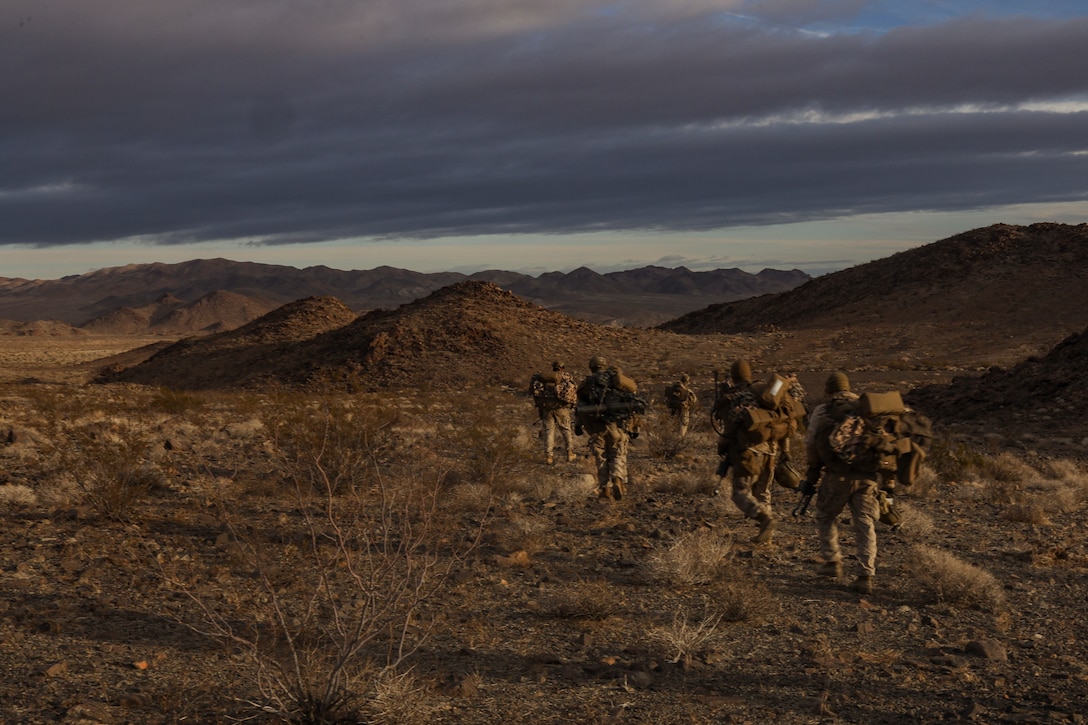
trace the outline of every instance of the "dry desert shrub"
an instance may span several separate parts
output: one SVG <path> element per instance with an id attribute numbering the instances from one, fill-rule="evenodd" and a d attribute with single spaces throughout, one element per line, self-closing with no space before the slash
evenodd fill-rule
<path id="1" fill-rule="evenodd" d="M 982 463 L 983 454 L 965 443 L 943 435 L 938 435 L 933 441 L 925 462 L 936 474 L 940 482 L 957 482 L 969 479 Z"/>
<path id="2" fill-rule="evenodd" d="M 531 498 L 538 501 L 555 501 L 563 503 L 584 503 L 590 495 L 596 491 L 596 479 L 594 474 L 569 474 L 568 472 L 556 473 L 547 472 L 528 475 L 524 478 L 521 487 L 522 491 Z"/>
<path id="3" fill-rule="evenodd" d="M 665 460 L 673 459 L 697 445 L 699 439 L 694 430 L 694 426 L 682 436 L 675 420 L 667 414 L 650 416 L 645 422 L 640 434 L 651 456 Z"/>
<path id="4" fill-rule="evenodd" d="M 654 579 L 675 584 L 686 585 L 706 584 L 719 579 L 729 568 L 734 556 L 734 537 L 731 532 L 719 529 L 700 529 L 679 537 L 666 549 L 652 555 L 649 560 L 650 571 Z"/>
<path id="5" fill-rule="evenodd" d="M 1015 501 L 1008 504 L 1002 512 L 1002 517 L 1010 522 L 1025 523 L 1035 526 L 1041 526 L 1050 524 L 1050 520 L 1042 502 L 1038 497 L 1024 496 Z"/>
<path id="6" fill-rule="evenodd" d="M 693 470 L 684 470 L 671 472 L 655 477 L 652 483 L 652 490 L 661 493 L 675 493 L 688 495 L 699 494 L 708 494 L 719 486 L 719 480 L 714 476 L 708 475 L 707 471 Z"/>
<path id="7" fill-rule="evenodd" d="M 163 485 L 163 474 L 152 461 L 152 442 L 143 428 L 132 422 L 114 419 L 105 424 L 83 423 L 68 433 L 66 442 L 58 449 L 63 468 L 74 482 L 82 500 L 101 516 L 116 520 L 127 520 L 133 512 L 135 506 L 155 488 Z"/>
<path id="8" fill-rule="evenodd" d="M 158 388 L 146 403 L 147 407 L 154 410 L 175 415 L 184 414 L 200 411 L 205 405 L 205 399 L 196 393 L 175 390 L 168 388 Z"/>
<path id="9" fill-rule="evenodd" d="M 778 604 L 771 590 L 764 584 L 756 580 L 746 571 L 735 565 L 724 572 L 721 578 L 712 583 L 707 594 L 712 600 L 721 620 L 728 622 L 755 622 L 764 621 L 772 612 L 776 611 Z"/>
<path id="10" fill-rule="evenodd" d="M 560 583 L 543 593 L 540 604 L 540 612 L 552 617 L 603 620 L 623 610 L 625 603 L 624 593 L 621 589 L 604 580 L 580 580 Z"/>
<path id="11" fill-rule="evenodd" d="M 926 513 L 908 503 L 903 502 L 901 498 L 896 500 L 896 508 L 901 518 L 897 532 L 905 538 L 912 540 L 928 540 L 936 529 L 933 519 Z"/>
<path id="12" fill-rule="evenodd" d="M 233 504 L 233 486 L 218 495 L 220 517 L 232 540 L 232 555 L 251 576 L 235 578 L 233 587 L 208 586 L 206 572 L 185 556 L 158 560 L 167 587 L 187 597 L 193 605 L 187 626 L 244 654 L 255 693 L 254 708 L 292 723 L 319 725 L 355 721 L 369 698 L 384 698 L 375 711 L 389 722 L 405 713 L 391 710 L 390 693 L 399 686 L 411 688 L 409 679 L 391 677 L 430 635 L 436 616 L 429 604 L 443 590 L 450 574 L 478 544 L 488 517 L 479 515 L 476 527 L 450 526 L 442 510 L 444 481 L 387 476 L 380 462 L 387 417 L 360 415 L 360 408 L 340 408 L 321 401 L 319 405 L 285 410 L 286 418 L 274 419 L 286 447 L 286 480 L 295 494 L 294 512 L 281 514 L 276 532 L 252 525 Z M 350 453 L 329 454 L 335 443 L 351 445 Z M 284 431 L 285 419 L 313 429 Z"/>
<path id="13" fill-rule="evenodd" d="M 553 521 L 542 516 L 516 513 L 512 513 L 509 517 L 493 526 L 493 534 L 496 544 L 508 551 L 522 550 L 531 555 L 546 549 L 551 539 L 550 535 L 555 531 L 555 525 Z"/>
<path id="14" fill-rule="evenodd" d="M 486 513 L 493 504 L 493 498 L 490 487 L 485 484 L 475 483 L 453 485 L 445 494 L 446 506 L 449 510 L 456 512 L 482 514 Z"/>
<path id="15" fill-rule="evenodd" d="M 272 437 L 273 444 L 290 479 L 295 483 L 304 482 L 314 491 L 320 493 L 330 488 L 333 495 L 344 493 L 373 482 L 372 473 L 397 442 L 394 428 L 400 418 L 397 411 L 362 396 L 344 396 L 293 394 L 282 393 L 272 397 L 262 413 L 262 424 Z"/>
<path id="16" fill-rule="evenodd" d="M 449 444 L 456 449 L 450 452 L 459 460 L 458 468 L 469 482 L 487 484 L 499 497 L 510 491 L 518 491 L 524 479 L 523 474 L 533 456 L 525 439 L 511 432 L 512 428 L 502 423 L 492 410 L 482 410 L 477 406 L 461 411 L 461 418 L 449 433 Z"/>
<path id="17" fill-rule="evenodd" d="M 651 643 L 662 647 L 668 652 L 672 663 L 682 663 L 685 670 L 689 669 L 694 658 L 697 654 L 714 648 L 721 640 L 722 633 L 717 628 L 723 617 L 719 614 L 710 614 L 703 617 L 697 622 L 690 622 L 683 612 L 675 612 L 670 624 L 653 628 L 648 631 L 647 635 Z"/>
<path id="18" fill-rule="evenodd" d="M 11 508 L 22 507 L 28 507 L 36 505 L 39 499 L 35 492 L 30 487 L 19 484 L 10 484 L 6 485 L 0 485 L 0 507 L 7 507 Z"/>
<path id="19" fill-rule="evenodd" d="M 422 725 L 429 722 L 438 708 L 438 704 L 432 691 L 411 671 L 399 673 L 392 667 L 381 672 L 373 682 L 373 690 L 366 707 L 368 718 L 366 722 L 376 725 Z"/>
<path id="20" fill-rule="evenodd" d="M 936 470 L 929 463 L 923 463 L 920 468 L 918 478 L 910 488 L 911 495 L 921 498 L 928 498 L 934 495 L 940 478 Z"/>
<path id="21" fill-rule="evenodd" d="M 938 601 L 953 605 L 974 606 L 988 611 L 999 612 L 1005 609 L 1006 599 L 1001 583 L 990 573 L 961 559 L 950 552 L 921 544 L 915 544 L 906 557 L 906 569 L 920 591 L 927 593 Z"/>

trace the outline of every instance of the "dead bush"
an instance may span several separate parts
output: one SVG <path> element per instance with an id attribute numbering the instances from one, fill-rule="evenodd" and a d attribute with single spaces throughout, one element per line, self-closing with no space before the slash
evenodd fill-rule
<path id="1" fill-rule="evenodd" d="M 734 538 L 731 532 L 718 529 L 701 529 L 681 536 L 666 549 L 651 556 L 649 562 L 650 572 L 655 579 L 681 585 L 707 584 L 718 579 L 728 570 L 734 556 Z"/>
<path id="2" fill-rule="evenodd" d="M 481 515 L 478 527 L 467 529 L 441 526 L 442 481 L 385 478 L 381 467 L 328 466 L 327 417 L 316 416 L 317 433 L 292 432 L 291 442 L 295 465 L 287 470 L 297 499 L 292 515 L 280 516 L 281 531 L 256 530 L 234 511 L 230 490 L 221 491 L 219 511 L 232 540 L 232 555 L 250 575 L 229 588 L 202 586 L 207 573 L 193 566 L 186 555 L 169 561 L 157 556 L 166 586 L 188 597 L 198 618 L 184 621 L 189 627 L 243 653 L 256 692 L 254 707 L 285 721 L 305 725 L 324 725 L 358 719 L 359 713 L 374 704 L 376 718 L 397 718 L 405 713 L 392 709 L 391 691 L 411 684 L 393 675 L 430 635 L 437 611 L 427 605 L 444 589 L 450 574 L 478 544 L 487 517 Z M 359 442 L 357 452 L 368 448 Z"/>
<path id="3" fill-rule="evenodd" d="M 928 540 L 935 530 L 934 520 L 929 515 L 899 498 L 896 502 L 896 508 L 901 518 L 897 532 L 906 538 L 914 540 Z"/>
<path id="4" fill-rule="evenodd" d="M 544 614 L 555 617 L 603 620 L 623 610 L 625 600 L 622 590 L 603 580 L 580 580 L 572 582 L 566 582 L 558 584 L 543 595 L 540 604 L 540 611 Z"/>
<path id="5" fill-rule="evenodd" d="M 553 521 L 538 515 L 531 515 L 513 513 L 504 521 L 493 526 L 493 533 L 496 544 L 508 551 L 523 550 L 531 555 L 538 553 L 546 548 L 550 541 L 550 535 L 556 528 Z"/>
<path id="6" fill-rule="evenodd" d="M 144 498 L 155 488 L 163 485 L 163 474 L 151 460 L 150 451 L 152 444 L 145 430 L 129 422 L 115 419 L 96 423 L 86 423 L 69 432 L 67 444 L 60 446 L 59 453 L 62 468 L 70 475 L 81 497 L 98 515 L 115 520 L 128 520 L 136 504 Z"/>
<path id="7" fill-rule="evenodd" d="M 939 602 L 955 605 L 974 606 L 988 611 L 1001 612 L 1005 607 L 1005 596 L 1002 586 L 992 574 L 959 558 L 950 552 L 921 544 L 915 544 L 906 557 L 906 568 L 919 591 L 927 593 Z"/>
<path id="8" fill-rule="evenodd" d="M 399 419 L 398 411 L 362 396 L 317 396 L 282 394 L 273 398 L 262 412 L 261 421 L 270 434 L 287 476 L 295 483 L 305 482 L 314 492 L 323 493 L 330 486 L 332 495 L 338 495 L 356 487 L 370 485 L 373 481 L 372 473 L 398 441 L 393 429 Z"/>
<path id="9" fill-rule="evenodd" d="M 670 624 L 653 628 L 646 634 L 653 644 L 664 647 L 670 654 L 672 663 L 682 663 L 685 670 L 689 669 L 695 656 L 701 652 L 711 649 L 721 641 L 721 633 L 717 628 L 723 616 L 716 614 L 705 615 L 695 623 L 690 622 L 684 613 L 676 611 Z"/>
<path id="10" fill-rule="evenodd" d="M 727 622 L 747 622 L 751 623 L 763 621 L 777 609 L 777 602 L 771 590 L 764 584 L 752 578 L 748 572 L 735 565 L 728 568 L 717 581 L 712 584 L 708 596 L 712 599 L 721 619 Z"/>
<path id="11" fill-rule="evenodd" d="M 653 481 L 652 490 L 656 492 L 692 495 L 697 494 L 709 494 L 719 487 L 719 478 L 709 475 L 707 471 L 685 470 L 670 473 L 656 477 Z"/>
<path id="12" fill-rule="evenodd" d="M 646 422 L 650 424 L 643 427 L 640 437 L 644 442 L 651 456 L 665 460 L 673 459 L 691 449 L 697 444 L 699 437 L 695 432 L 694 422 L 682 436 L 675 418 L 667 414 L 653 415 Z"/>

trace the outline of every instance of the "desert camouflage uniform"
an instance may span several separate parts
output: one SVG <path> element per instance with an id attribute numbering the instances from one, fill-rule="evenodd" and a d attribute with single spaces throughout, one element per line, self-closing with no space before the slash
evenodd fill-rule
<path id="1" fill-rule="evenodd" d="M 779 451 L 779 444 L 775 441 L 768 441 L 744 448 L 734 444 L 730 447 L 729 457 L 732 462 L 731 501 L 749 518 L 759 519 L 763 516 L 773 517 L 773 510 L 771 493 L 776 462 Z"/>
<path id="2" fill-rule="evenodd" d="M 727 460 L 731 468 L 731 500 L 746 517 L 757 520 L 760 524 L 760 532 L 752 539 L 758 543 L 770 542 L 775 523 L 771 494 L 775 468 L 781 445 L 773 440 L 750 445 L 738 439 L 738 433 L 728 425 L 718 444 L 719 455 Z M 730 400 L 733 408 L 717 412 L 719 416 L 734 417 L 733 410 L 742 405 L 755 405 L 755 397 L 752 388 L 750 370 L 745 362 L 742 367 L 742 373 L 737 375 L 739 361 L 734 366 L 731 382 L 720 397 L 718 402 Z"/>
<path id="3" fill-rule="evenodd" d="M 673 393 L 678 401 L 678 407 L 670 407 L 670 414 L 677 419 L 678 433 L 681 437 L 686 435 L 690 425 L 691 412 L 697 402 L 697 397 L 695 393 L 687 384 L 691 378 L 685 373 L 672 385 Z"/>
<path id="4" fill-rule="evenodd" d="M 553 455 L 557 430 L 562 437 L 568 461 L 573 461 L 576 457 L 572 423 L 573 405 L 562 405 L 562 406 L 550 409 L 542 407 L 539 410 L 546 457 L 546 462 L 550 465 L 554 460 Z M 573 383 L 573 377 L 567 372 L 557 372 L 558 376 Z"/>
<path id="5" fill-rule="evenodd" d="M 589 437 L 588 445 L 596 465 L 599 497 L 619 499 L 626 495 L 628 480 L 627 458 L 630 436 L 624 420 L 591 419 L 582 424 L 582 429 Z M 598 356 L 592 359 L 590 365 L 592 373 L 584 379 L 579 388 L 579 400 L 586 398 L 587 391 L 605 389 L 612 386 L 614 379 L 621 374 L 618 368 L 603 369 L 606 361 Z"/>
<path id="6" fill-rule="evenodd" d="M 812 415 L 805 440 L 808 459 L 807 479 L 815 481 L 822 473 L 822 478 L 816 498 L 816 518 L 821 556 L 824 562 L 824 574 L 835 575 L 841 572 L 842 555 L 840 550 L 837 520 L 842 511 L 849 505 L 855 537 L 855 551 L 859 569 L 857 586 L 875 576 L 877 549 L 875 525 L 880 516 L 878 495 L 879 481 L 876 474 L 851 470 L 838 460 L 823 460 L 816 438 L 827 418 L 829 405 L 837 401 L 856 402 L 859 396 L 849 390 L 829 391 L 829 402 L 817 406 Z"/>
<path id="7" fill-rule="evenodd" d="M 610 421 L 600 426 L 587 426 L 590 449 L 595 461 L 597 470 L 598 492 L 606 497 L 611 493 L 612 498 L 620 498 L 625 493 L 628 480 L 627 458 L 630 436 L 617 421 Z"/>

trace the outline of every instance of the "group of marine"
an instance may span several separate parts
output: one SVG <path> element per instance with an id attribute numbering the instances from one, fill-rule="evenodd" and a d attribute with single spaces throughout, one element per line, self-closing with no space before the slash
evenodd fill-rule
<path id="1" fill-rule="evenodd" d="M 774 483 L 799 491 L 803 497 L 794 514 L 803 513 L 814 496 L 821 559 L 819 574 L 837 579 L 844 574 L 836 520 L 848 506 L 855 535 L 857 571 L 850 588 L 865 595 L 873 591 L 877 551 L 876 522 L 893 523 L 897 515 L 890 504 L 896 483 L 909 486 L 911 474 L 903 472 L 904 460 L 915 472 L 924 451 L 906 435 L 896 439 L 887 433 L 902 425 L 899 421 L 906 410 L 898 393 L 857 395 L 844 372 L 831 373 L 824 384 L 825 401 L 811 410 L 796 375 L 775 375 L 753 382 L 751 366 L 744 358 L 732 363 L 728 381 L 715 381 L 715 399 L 711 408 L 711 420 L 718 437 L 718 477 L 729 480 L 732 502 L 759 527 L 752 540 L 756 545 L 770 544 L 778 521 L 770 499 Z M 576 459 L 575 436 L 589 435 L 589 449 L 597 470 L 597 495 L 604 500 L 621 500 L 628 492 L 627 452 L 630 440 L 637 437 L 648 403 L 638 396 L 637 383 L 598 354 L 589 361 L 590 374 L 578 385 L 560 362 L 553 362 L 551 371 L 534 375 L 529 388 L 539 412 L 547 464 L 553 465 L 557 434 L 563 439 L 568 462 Z M 686 373 L 665 389 L 665 401 L 679 437 L 686 436 L 698 401 Z M 807 467 L 802 477 L 795 462 L 791 441 L 803 441 Z"/>

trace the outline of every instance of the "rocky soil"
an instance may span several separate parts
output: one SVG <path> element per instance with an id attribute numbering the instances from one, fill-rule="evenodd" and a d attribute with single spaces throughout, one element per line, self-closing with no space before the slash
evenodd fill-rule
<path id="1" fill-rule="evenodd" d="M 512 393 L 484 393 L 455 400 L 403 393 L 394 447 L 382 460 L 389 480 L 402 480 L 424 460 L 447 469 L 441 503 L 447 540 L 466 534 L 484 520 L 487 492 L 495 497 L 481 545 L 455 566 L 448 586 L 419 613 L 436 627 L 411 661 L 415 690 L 401 698 L 410 708 L 385 722 L 879 723 L 930 722 L 1082 723 L 1088 688 L 1088 648 L 1082 608 L 1088 594 L 1088 546 L 1085 528 L 1088 476 L 1074 461 L 1029 455 L 1013 477 L 970 476 L 931 484 L 899 500 L 907 520 L 899 531 L 881 527 L 878 587 L 869 597 L 848 591 L 847 582 L 819 578 L 814 524 L 810 516 L 792 517 L 796 494 L 775 491 L 781 521 L 772 544 L 756 547 L 748 541 L 755 529 L 717 489 L 713 436 L 702 417 L 690 440 L 678 444 L 661 412 L 631 448 L 631 495 L 616 504 L 594 499 L 589 459 L 544 466 L 528 400 Z M 276 722 L 247 703 L 259 699 L 244 651 L 191 630 L 203 621 L 193 600 L 164 583 L 163 570 L 172 564 L 196 573 L 188 594 L 242 611 L 259 573 L 237 537 L 239 521 L 271 550 L 283 552 L 307 532 L 272 451 L 271 434 L 249 396 L 181 402 L 135 388 L 94 386 L 76 394 L 38 388 L 5 388 L 1 416 L 15 434 L 3 448 L 0 576 L 0 723 L 224 723 L 246 718 Z M 118 521 L 83 501 L 50 456 L 50 412 L 147 433 L 160 480 Z M 918 546 L 935 547 L 994 577 L 967 594 L 946 592 L 910 558 Z M 729 553 L 686 578 L 669 553 L 699 535 Z M 481 431 L 500 436 L 509 455 L 488 484 L 473 459 L 491 450 Z M 692 628 L 720 616 L 703 642 L 676 645 L 680 623 Z M 276 569 L 286 588 L 308 578 L 305 569 Z M 979 456 L 1003 455 L 994 441 Z"/>

